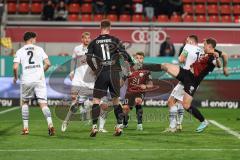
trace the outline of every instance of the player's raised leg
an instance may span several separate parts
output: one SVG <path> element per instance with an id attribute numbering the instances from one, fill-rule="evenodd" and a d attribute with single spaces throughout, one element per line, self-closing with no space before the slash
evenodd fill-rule
<path id="1" fill-rule="evenodd" d="M 199 126 L 196 130 L 196 132 L 201 132 L 205 130 L 209 123 L 208 122 L 201 113 L 198 109 L 198 108 L 192 105 L 191 104 L 193 98 L 187 93 L 186 92 L 183 98 L 183 107 L 191 114 L 197 119 L 201 122 Z"/>

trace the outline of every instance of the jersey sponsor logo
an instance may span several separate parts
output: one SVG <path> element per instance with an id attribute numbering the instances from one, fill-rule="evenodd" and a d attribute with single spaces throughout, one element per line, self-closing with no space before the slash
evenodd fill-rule
<path id="1" fill-rule="evenodd" d="M 156 30 L 152 31 L 146 30 L 136 30 L 134 31 L 133 31 L 131 35 L 132 39 L 135 43 L 148 43 L 152 40 L 151 39 L 153 35 L 153 39 L 155 43 L 161 43 L 166 40 L 167 35 L 165 31 L 161 30 Z"/>
<path id="2" fill-rule="evenodd" d="M 39 65 L 33 65 L 29 66 L 26 66 L 25 69 L 30 69 L 37 68 L 41 68 L 41 66 Z"/>

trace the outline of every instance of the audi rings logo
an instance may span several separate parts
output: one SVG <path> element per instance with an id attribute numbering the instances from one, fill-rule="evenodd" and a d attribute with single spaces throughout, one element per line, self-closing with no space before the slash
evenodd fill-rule
<path id="1" fill-rule="evenodd" d="M 147 30 L 137 30 L 133 31 L 131 36 L 133 41 L 133 42 L 138 43 L 148 43 L 152 40 L 151 39 L 156 43 L 161 43 L 166 39 L 167 35 L 165 31 L 161 30 L 155 30 L 151 31 Z"/>

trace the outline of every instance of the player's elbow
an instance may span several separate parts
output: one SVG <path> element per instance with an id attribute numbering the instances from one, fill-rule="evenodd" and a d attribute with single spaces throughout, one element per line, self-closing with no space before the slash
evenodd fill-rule
<path id="1" fill-rule="evenodd" d="M 184 63 L 185 61 L 185 60 L 181 55 L 180 57 L 179 55 L 178 60 L 180 63 Z"/>

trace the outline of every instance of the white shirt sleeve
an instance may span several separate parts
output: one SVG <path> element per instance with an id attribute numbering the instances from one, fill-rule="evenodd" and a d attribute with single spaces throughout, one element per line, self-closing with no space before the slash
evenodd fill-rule
<path id="1" fill-rule="evenodd" d="M 74 58 L 72 59 L 76 58 L 77 53 L 77 49 L 76 46 L 73 50 L 72 58 Z"/>
<path id="2" fill-rule="evenodd" d="M 20 63 L 21 62 L 20 58 L 21 60 L 20 55 L 20 53 L 18 52 L 16 52 L 16 56 L 15 54 L 13 61 L 15 63 Z"/>
<path id="3" fill-rule="evenodd" d="M 48 57 L 48 56 L 42 48 L 41 51 L 43 60 L 47 59 Z"/>

